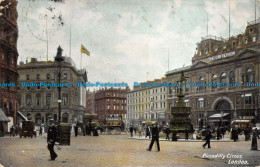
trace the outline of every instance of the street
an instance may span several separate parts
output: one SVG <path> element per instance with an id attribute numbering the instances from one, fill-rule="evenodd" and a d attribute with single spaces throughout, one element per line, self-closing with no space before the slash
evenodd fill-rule
<path id="1" fill-rule="evenodd" d="M 47 148 L 46 137 L 44 136 L 37 136 L 37 138 L 23 138 L 21 139 L 17 137 L 12 138 L 8 137 L 0 138 L 0 164 L 6 167 L 20 167 L 49 166 L 55 167 L 98 166 L 210 166 L 226 166 L 229 164 L 239 163 L 240 165 L 253 166 L 258 166 L 260 162 L 260 151 L 251 151 L 251 141 L 243 141 L 242 136 L 240 142 L 211 142 L 211 149 L 203 149 L 202 144 L 204 142 L 193 142 L 177 141 L 179 142 L 163 141 L 160 142 L 161 151 L 157 152 L 154 146 L 151 152 L 146 151 L 150 143 L 150 140 L 145 140 L 129 139 L 129 135 L 101 135 L 97 137 L 89 136 L 81 136 L 75 137 L 72 134 L 71 139 L 71 146 L 61 146 L 62 150 L 58 150 L 55 146 L 55 150 L 59 157 L 54 161 L 50 161 L 49 152 Z"/>

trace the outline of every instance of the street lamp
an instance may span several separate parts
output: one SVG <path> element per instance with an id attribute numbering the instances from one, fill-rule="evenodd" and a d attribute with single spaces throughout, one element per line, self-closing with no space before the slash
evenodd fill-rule
<path id="1" fill-rule="evenodd" d="M 57 50 L 57 54 L 55 58 L 55 62 L 57 62 L 57 66 L 58 78 L 58 123 L 60 126 L 61 118 L 61 88 L 60 84 L 61 80 L 61 75 L 62 71 L 61 69 L 61 65 L 64 60 L 64 56 L 63 58 L 62 53 L 63 49 L 59 46 Z"/>
<path id="2" fill-rule="evenodd" d="M 153 119 L 154 116 L 153 114 L 153 99 L 152 97 L 150 102 L 151 108 L 151 115 L 152 117 L 153 116 L 152 118 L 151 116 L 151 120 Z"/>
<path id="3" fill-rule="evenodd" d="M 207 126 L 207 111 L 205 111 L 204 114 L 205 122 L 205 126 Z"/>
<path id="4" fill-rule="evenodd" d="M 221 126 L 223 126 L 223 115 L 224 115 L 223 111 L 221 111 Z"/>

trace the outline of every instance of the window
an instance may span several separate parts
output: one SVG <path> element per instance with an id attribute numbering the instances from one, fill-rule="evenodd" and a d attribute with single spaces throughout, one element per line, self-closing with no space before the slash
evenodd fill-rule
<path id="1" fill-rule="evenodd" d="M 26 75 L 26 80 L 29 80 L 29 75 Z"/>
<path id="2" fill-rule="evenodd" d="M 51 94 L 49 93 L 47 94 L 46 95 L 46 105 L 50 105 L 51 99 Z"/>
<path id="3" fill-rule="evenodd" d="M 232 46 L 236 46 L 236 42 L 234 40 L 232 43 Z"/>
<path id="4" fill-rule="evenodd" d="M 199 83 L 204 83 L 205 82 L 203 77 L 201 76 L 199 79 Z M 205 88 L 203 86 L 199 86 L 199 91 L 201 91 Z"/>
<path id="5" fill-rule="evenodd" d="M 220 83 L 226 83 L 226 73 L 224 71 L 222 74 L 221 72 L 220 79 Z"/>
<path id="6" fill-rule="evenodd" d="M 213 74 L 212 79 L 212 88 L 217 88 L 214 86 L 214 82 L 216 85 L 217 81 L 217 75 L 215 74 Z"/>
<path id="7" fill-rule="evenodd" d="M 189 82 L 186 78 L 185 83 L 185 92 L 189 92 Z"/>
<path id="8" fill-rule="evenodd" d="M 32 103 L 31 95 L 26 95 L 26 106 L 30 106 L 32 104 L 31 101 Z"/>
<path id="9" fill-rule="evenodd" d="M 36 106 L 40 106 L 40 94 L 37 94 L 36 97 Z"/>
<path id="10" fill-rule="evenodd" d="M 253 82 L 253 70 L 250 68 L 248 68 L 246 72 L 246 82 Z"/>
<path id="11" fill-rule="evenodd" d="M 40 78 L 40 74 L 37 74 L 36 77 L 37 80 L 41 79 Z"/>
<path id="12" fill-rule="evenodd" d="M 204 99 L 203 98 L 199 98 L 198 101 L 198 106 L 199 108 L 203 108 L 204 106 Z"/>
<path id="13" fill-rule="evenodd" d="M 229 82 L 230 84 L 235 83 L 235 75 L 233 71 L 231 71 L 229 75 Z"/>
<path id="14" fill-rule="evenodd" d="M 50 79 L 50 74 L 46 74 L 46 79 Z"/>
<path id="15" fill-rule="evenodd" d="M 245 104 L 252 104 L 252 94 L 245 94 Z"/>
<path id="16" fill-rule="evenodd" d="M 62 99 L 62 104 L 63 106 L 67 106 L 68 104 L 67 105 L 68 101 L 68 95 L 67 94 L 63 94 Z"/>
<path id="17" fill-rule="evenodd" d="M 67 74 L 65 73 L 64 72 L 63 79 L 67 79 Z"/>
<path id="18" fill-rule="evenodd" d="M 188 107 L 189 105 L 189 100 L 185 99 L 187 100 L 184 100 L 185 106 Z"/>
<path id="19" fill-rule="evenodd" d="M 107 110 L 109 110 L 110 109 L 110 105 L 107 105 Z"/>

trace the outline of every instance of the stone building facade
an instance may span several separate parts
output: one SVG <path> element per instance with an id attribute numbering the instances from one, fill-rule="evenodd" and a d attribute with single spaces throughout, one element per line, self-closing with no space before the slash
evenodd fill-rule
<path id="1" fill-rule="evenodd" d="M 124 118 L 126 117 L 126 92 L 130 89 L 126 88 L 122 89 L 123 88 L 114 88 L 113 87 L 109 88 L 101 89 L 95 92 L 95 114 L 98 114 L 98 119 L 100 123 L 103 123 L 108 116 L 110 115 L 114 115 L 121 116 Z"/>
<path id="2" fill-rule="evenodd" d="M 167 106 L 166 95 L 167 88 L 163 86 L 151 86 L 154 82 L 160 84 L 165 82 L 167 78 L 163 78 L 161 79 L 157 79 L 153 81 L 149 81 L 144 84 L 150 84 L 150 86 L 142 86 L 143 85 L 138 86 L 134 86 L 133 90 L 128 92 L 127 93 L 127 126 L 128 126 L 132 125 L 136 127 L 140 125 L 143 126 L 144 122 L 147 121 L 157 121 L 158 124 L 166 124 L 166 118 L 170 116 L 169 115 L 166 111 Z"/>
<path id="3" fill-rule="evenodd" d="M 17 18 L 18 17 L 16 8 L 17 6 L 17 0 L 6 0 L 4 1 L 0 1 L 0 85 L 1 83 L 0 90 L 0 107 L 6 116 L 9 117 L 10 121 L 9 123 L 4 123 L 0 121 L 0 131 L 1 129 L 5 132 L 9 130 L 11 126 L 16 124 L 17 107 L 16 88 L 12 84 L 16 84 L 18 76 L 17 69 L 17 61 L 18 57 L 17 44 L 18 35 Z M 8 83 L 10 85 L 4 85 Z"/>
<path id="4" fill-rule="evenodd" d="M 51 117 L 54 121 L 58 121 L 58 88 L 54 85 L 44 85 L 40 86 L 36 85 L 23 85 L 23 83 L 32 83 L 36 84 L 43 83 L 51 83 L 58 84 L 58 75 L 57 66 L 56 62 L 50 61 L 38 61 L 34 57 L 31 62 L 23 64 L 18 65 L 18 70 L 19 76 L 17 90 L 18 88 L 18 98 L 19 110 L 29 119 L 33 121 L 38 124 L 46 124 Z M 81 97 L 84 93 L 82 91 L 86 92 L 85 88 L 79 87 L 78 82 L 87 83 L 87 75 L 85 70 L 78 70 L 73 66 L 71 62 L 67 61 L 62 63 L 61 83 L 65 84 L 61 88 L 61 122 L 65 122 L 74 123 L 77 121 L 82 121 L 82 116 L 86 110 L 86 106 L 81 104 L 86 104 L 86 99 Z"/>
<path id="5" fill-rule="evenodd" d="M 196 53 L 192 59 L 192 65 L 166 72 L 167 82 L 178 82 L 182 71 L 187 78 L 184 84 L 185 100 L 186 104 L 192 108 L 191 118 L 195 127 L 200 125 L 198 124 L 206 124 L 211 123 L 216 124 L 220 123 L 226 125 L 230 124 L 233 119 L 248 120 L 252 122 L 260 121 L 260 99 L 260 45 L 259 32 L 260 28 L 259 23 L 260 19 L 257 20 L 248 23 L 244 33 L 230 38 L 226 40 L 212 36 L 208 36 L 202 39 L 197 45 Z M 168 88 L 167 100 L 169 107 L 173 106 L 176 102 L 177 88 Z M 256 86 L 248 86 L 248 83 L 254 83 Z M 224 87 L 222 83 L 227 83 Z M 192 83 L 197 83 L 197 86 Z M 213 85 L 218 84 L 218 86 Z"/>

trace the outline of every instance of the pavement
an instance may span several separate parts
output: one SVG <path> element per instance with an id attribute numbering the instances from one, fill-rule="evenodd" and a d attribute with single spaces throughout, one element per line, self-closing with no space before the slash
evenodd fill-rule
<path id="1" fill-rule="evenodd" d="M 70 146 L 60 146 L 62 150 L 58 150 L 55 146 L 55 150 L 59 157 L 55 161 L 51 161 L 47 147 L 46 136 L 37 136 L 37 138 L 30 138 L 8 137 L 0 138 L 0 163 L 5 167 L 33 167 L 37 166 L 44 167 L 94 167 L 98 166 L 102 167 L 107 166 L 111 167 L 134 166 L 222 166 L 260 166 L 260 151 L 254 151 L 250 150 L 251 146 L 251 141 L 243 141 L 242 135 L 239 142 L 227 142 L 223 141 L 211 143 L 211 149 L 203 149 L 202 145 L 204 141 L 189 142 L 183 141 L 174 142 L 161 140 L 160 145 L 161 151 L 157 153 L 155 146 L 153 147 L 152 151 L 146 151 L 150 143 L 150 140 L 138 139 L 137 135 L 134 139 L 129 139 L 129 135 L 101 135 L 97 137 L 91 136 L 79 136 L 77 137 L 71 136 L 71 142 Z"/>
<path id="2" fill-rule="evenodd" d="M 183 139 L 178 139 L 178 140 L 173 142 L 176 142 L 205 142 L 205 140 L 199 139 L 187 139 L 189 140 Z M 223 138 L 219 140 L 215 139 L 211 139 L 211 142 L 235 142 L 229 138 Z M 150 139 L 148 138 L 150 137 L 145 138 L 145 136 L 138 137 L 140 136 L 136 135 L 132 136 L 134 137 L 128 137 L 128 139 L 143 140 L 152 140 Z M 166 138 L 159 138 L 160 141 L 162 141 L 172 142 L 174 141 L 170 140 L 166 140 Z M 244 139 L 242 136 L 241 139 Z"/>

